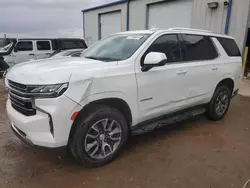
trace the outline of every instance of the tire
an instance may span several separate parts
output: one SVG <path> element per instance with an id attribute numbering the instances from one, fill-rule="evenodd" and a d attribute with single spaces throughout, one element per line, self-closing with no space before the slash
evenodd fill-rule
<path id="1" fill-rule="evenodd" d="M 217 121 L 223 119 L 227 112 L 229 108 L 231 100 L 232 92 L 229 88 L 228 86 L 222 85 L 220 87 L 219 85 L 216 89 L 212 99 L 208 105 L 207 112 L 207 114 L 208 118 L 214 121 Z M 219 102 L 221 99 L 224 99 L 224 95 L 227 99 L 227 100 L 225 99 L 223 103 L 223 100 L 220 102 Z M 218 107 L 219 104 L 221 107 Z M 222 107 L 223 105 L 225 107 Z"/>
<path id="2" fill-rule="evenodd" d="M 75 132 L 72 137 L 70 143 L 70 148 L 71 152 L 76 159 L 86 167 L 99 167 L 104 165 L 112 161 L 117 157 L 128 140 L 129 130 L 127 122 L 124 116 L 117 109 L 106 106 L 101 105 L 97 105 L 92 107 L 88 110 L 87 114 L 78 114 L 81 116 L 76 123 L 76 128 Z"/>

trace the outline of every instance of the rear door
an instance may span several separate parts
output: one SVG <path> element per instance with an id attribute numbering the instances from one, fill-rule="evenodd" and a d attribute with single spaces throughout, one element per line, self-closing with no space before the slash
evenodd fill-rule
<path id="1" fill-rule="evenodd" d="M 186 77 L 187 79 L 185 88 L 186 88 L 188 95 L 188 103 L 187 101 L 188 107 L 208 103 L 211 97 L 211 94 L 217 82 L 219 74 L 216 65 L 216 60 L 219 55 L 211 38 L 207 36 L 197 35 L 184 34 L 182 37 L 182 41 L 181 45 L 183 61 L 183 69 L 187 71 Z"/>
<path id="2" fill-rule="evenodd" d="M 31 40 L 19 40 L 16 45 L 12 54 L 11 54 L 14 64 L 24 62 L 30 60 L 35 59 L 35 53 L 34 42 Z"/>
<path id="3" fill-rule="evenodd" d="M 44 59 L 50 57 L 51 53 L 53 53 L 52 46 L 52 44 L 50 40 L 39 40 L 35 41 L 36 50 L 35 53 L 35 59 Z"/>

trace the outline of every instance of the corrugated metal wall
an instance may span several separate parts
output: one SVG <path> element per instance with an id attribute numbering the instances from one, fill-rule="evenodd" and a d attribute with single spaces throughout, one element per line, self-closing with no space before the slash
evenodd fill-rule
<path id="1" fill-rule="evenodd" d="M 224 4 L 225 0 L 216 0 L 216 2 L 219 2 L 219 7 L 216 9 L 209 9 L 207 4 L 208 0 L 194 0 L 193 8 L 192 25 L 193 28 L 212 30 L 212 31 L 220 33 L 224 33 L 225 26 L 228 6 L 224 6 Z M 244 43 L 244 42 L 249 10 L 249 4 L 250 0 L 233 0 L 233 4 L 232 8 L 231 17 L 229 28 L 229 35 L 235 37 L 238 44 L 241 49 L 241 51 Z"/>
<path id="2" fill-rule="evenodd" d="M 130 2 L 130 18 L 129 20 L 130 30 L 141 30 L 146 29 L 146 12 L 147 4 L 149 4 L 159 2 L 163 0 L 134 0 Z"/>
<path id="3" fill-rule="evenodd" d="M 94 10 L 90 11 L 84 13 L 85 31 L 85 36 L 87 44 L 90 45 L 94 43 L 99 40 L 98 37 L 98 15 L 100 14 L 118 10 L 121 10 L 121 19 L 122 31 L 126 31 L 127 15 L 127 4 L 125 3 L 121 4 L 120 4 L 104 8 Z"/>
<path id="4" fill-rule="evenodd" d="M 193 0 L 192 21 L 192 28 L 204 29 L 211 30 L 218 33 L 224 33 L 228 7 L 223 5 L 226 0 Z M 234 36 L 242 51 L 245 39 L 245 32 L 246 32 L 249 9 L 250 0 L 233 0 L 231 19 L 229 29 L 229 35 Z M 127 15 L 127 3 L 116 5 L 104 8 L 91 11 L 85 13 L 85 36 L 90 43 L 95 43 L 98 39 L 98 14 L 111 11 L 117 10 L 121 10 L 122 14 L 122 31 L 126 31 Z M 147 4 L 150 4 L 160 2 L 165 0 L 130 0 L 130 9 L 129 26 L 129 30 L 141 30 L 146 28 L 147 18 Z M 219 7 L 213 10 L 208 8 L 207 1 L 214 1 L 219 2 Z M 168 21 L 164 18 L 158 18 L 164 21 Z"/>

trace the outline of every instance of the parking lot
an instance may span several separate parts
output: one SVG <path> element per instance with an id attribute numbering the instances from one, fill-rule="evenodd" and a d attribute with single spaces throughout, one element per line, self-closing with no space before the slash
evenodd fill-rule
<path id="1" fill-rule="evenodd" d="M 22 188 L 27 187 L 54 187 L 67 188 L 90 187 L 94 188 L 103 187 L 126 188 L 130 187 L 139 188 L 159 188 L 163 187 L 178 188 L 228 188 L 230 187 L 241 188 L 250 177 L 250 118 L 249 114 L 250 110 L 250 99 L 243 97 L 237 96 L 233 101 L 228 114 L 225 119 L 219 122 L 212 122 L 201 116 L 144 135 L 131 138 L 127 146 L 121 156 L 112 163 L 103 167 L 95 169 L 86 169 L 79 165 L 69 157 L 59 157 L 51 151 L 43 151 L 31 148 L 21 143 L 11 132 L 5 110 L 5 104 L 7 96 L 1 84 L 0 92 L 0 184 L 2 188 L 13 187 L 18 187 Z"/>

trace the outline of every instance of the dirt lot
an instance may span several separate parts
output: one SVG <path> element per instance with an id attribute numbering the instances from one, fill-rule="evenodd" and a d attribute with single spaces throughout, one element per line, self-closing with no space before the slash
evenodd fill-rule
<path id="1" fill-rule="evenodd" d="M 161 188 L 165 187 L 172 188 L 242 188 L 244 184 L 250 177 L 250 98 L 236 97 L 233 101 L 227 117 L 223 120 L 219 122 L 211 122 L 202 116 L 152 132 L 148 134 L 131 138 L 131 139 L 121 156 L 114 162 L 106 166 L 95 169 L 86 169 L 79 165 L 72 159 L 68 157 L 63 159 L 59 158 L 52 152 L 37 150 L 29 147 L 23 144 L 14 136 L 9 127 L 9 123 L 6 116 L 5 107 L 6 95 L 1 85 L 0 87 L 0 186 L 2 188 L 13 187 L 51 188 L 49 187 L 72 188 L 88 187 L 97 188 L 105 187 L 112 188 Z"/>

